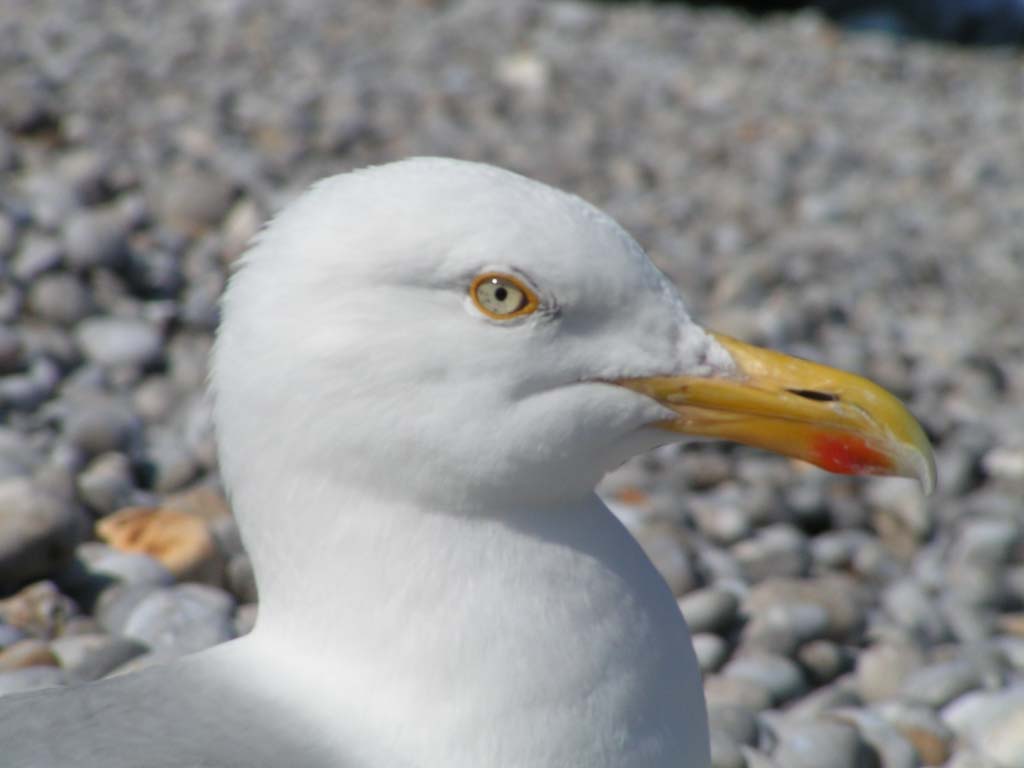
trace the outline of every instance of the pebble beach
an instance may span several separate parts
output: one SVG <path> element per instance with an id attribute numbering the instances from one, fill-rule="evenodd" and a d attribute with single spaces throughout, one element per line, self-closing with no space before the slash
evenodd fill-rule
<path id="1" fill-rule="evenodd" d="M 719 9 L 561 1 L 418 0 L 162 3 L 155 0 L 9 0 L 0 11 L 0 695 L 83 682 L 144 668 L 239 637 L 253 628 L 259 600 L 250 564 L 220 481 L 206 382 L 220 295 L 233 265 L 267 217 L 321 176 L 414 155 L 446 155 L 494 163 L 578 194 L 613 215 L 680 287 L 692 315 L 708 328 L 865 375 L 901 397 L 925 428 L 935 447 L 939 486 L 928 498 L 908 479 L 840 477 L 751 449 L 708 443 L 671 446 L 633 460 L 605 478 L 598 490 L 662 572 L 692 630 L 710 715 L 713 768 L 1024 768 L 1024 54 L 1011 49 L 973 49 L 842 32 L 815 12 L 752 18 Z"/>

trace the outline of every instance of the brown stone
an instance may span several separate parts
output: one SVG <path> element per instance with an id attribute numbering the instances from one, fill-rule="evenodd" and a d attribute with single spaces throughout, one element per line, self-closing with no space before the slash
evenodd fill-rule
<path id="1" fill-rule="evenodd" d="M 172 508 L 131 507 L 123 509 L 98 521 L 96 525 L 96 536 L 111 546 L 122 551 L 147 555 L 159 561 L 181 581 L 199 581 L 220 586 L 223 579 L 224 563 L 206 520 L 198 516 Z"/>
<path id="2" fill-rule="evenodd" d="M 0 671 L 10 671 L 35 666 L 59 666 L 59 662 L 46 641 L 34 638 L 27 638 L 10 645 L 0 652 Z"/>

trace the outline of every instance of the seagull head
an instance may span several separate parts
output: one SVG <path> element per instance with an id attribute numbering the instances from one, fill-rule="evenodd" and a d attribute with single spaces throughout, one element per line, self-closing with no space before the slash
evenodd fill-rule
<path id="1" fill-rule="evenodd" d="M 935 471 L 928 442 L 916 421 L 894 397 L 861 377 L 755 347 L 706 330 L 691 319 L 675 286 L 654 266 L 637 243 L 612 219 L 577 197 L 489 165 L 423 157 L 339 175 L 320 182 L 273 219 L 244 256 L 226 292 L 213 372 L 222 468 L 229 486 L 259 488 L 259 475 L 293 473 L 310 482 L 330 482 L 427 503 L 449 510 L 555 505 L 589 493 L 602 474 L 636 453 L 689 436 L 724 439 L 761 447 L 844 473 L 906 475 L 932 486 Z"/>

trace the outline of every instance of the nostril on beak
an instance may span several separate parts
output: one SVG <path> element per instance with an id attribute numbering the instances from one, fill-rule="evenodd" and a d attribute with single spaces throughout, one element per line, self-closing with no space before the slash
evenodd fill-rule
<path id="1" fill-rule="evenodd" d="M 803 398 L 820 402 L 835 402 L 840 400 L 839 396 L 834 394 L 814 390 L 800 389 L 789 389 L 786 391 Z"/>

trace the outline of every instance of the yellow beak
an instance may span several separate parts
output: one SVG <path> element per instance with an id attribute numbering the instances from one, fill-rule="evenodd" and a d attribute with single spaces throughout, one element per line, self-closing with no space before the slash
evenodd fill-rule
<path id="1" fill-rule="evenodd" d="M 711 334 L 734 358 L 739 373 L 734 377 L 659 377 L 623 380 L 617 383 L 659 401 L 678 415 L 657 426 L 684 434 L 722 439 L 758 447 L 809 462 L 830 471 L 843 474 L 893 475 L 916 478 L 926 493 L 932 492 L 936 479 L 934 457 L 924 430 L 897 398 L 865 378 L 777 352 L 758 348 L 721 334 Z"/>

